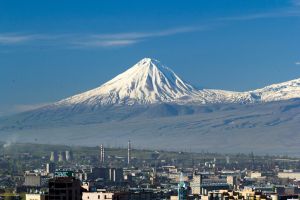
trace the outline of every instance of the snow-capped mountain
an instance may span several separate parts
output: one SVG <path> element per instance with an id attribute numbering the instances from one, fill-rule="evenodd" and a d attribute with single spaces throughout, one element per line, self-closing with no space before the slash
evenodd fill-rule
<path id="1" fill-rule="evenodd" d="M 300 98 L 300 79 L 296 79 L 294 80 L 293 80 L 277 84 L 273 84 L 260 89 L 255 90 L 251 92 L 247 92 L 257 97 L 260 101 L 264 102 L 268 102 L 285 100 L 297 98 Z"/>
<path id="2" fill-rule="evenodd" d="M 83 93 L 62 100 L 53 104 L 56 106 L 67 106 L 82 105 L 95 107 L 105 105 L 126 105 L 143 104 L 166 103 L 188 104 L 186 103 L 201 104 L 228 103 L 246 103 L 267 102 L 291 99 L 300 97 L 300 79 L 290 81 L 278 84 L 271 85 L 263 88 L 251 91 L 239 92 L 210 89 L 203 89 L 199 90 L 184 81 L 169 68 L 160 63 L 160 61 L 149 58 L 144 58 L 132 67 L 99 87 Z"/>
<path id="3" fill-rule="evenodd" d="M 0 119 L 0 134 L 2 139 L 7 140 L 16 139 L 22 142 L 62 143 L 63 144 L 98 145 L 99 141 L 109 143 L 113 140 L 117 144 L 126 143 L 130 138 L 134 138 L 135 142 L 144 147 L 155 147 L 159 148 L 180 147 L 184 143 L 196 151 L 209 150 L 215 151 L 218 146 L 220 151 L 236 152 L 238 150 L 246 152 L 255 151 L 264 153 L 269 152 L 284 152 L 299 155 L 299 147 L 300 136 L 298 132 L 300 125 L 300 79 L 272 85 L 260 89 L 243 92 L 238 92 L 209 89 L 198 89 L 184 81 L 169 68 L 163 65 L 157 60 L 145 58 L 123 73 L 97 88 L 62 100 L 52 104 L 33 110 L 6 117 Z M 270 145 L 265 145 L 265 141 L 268 141 Z"/>
<path id="4" fill-rule="evenodd" d="M 141 104 L 147 104 L 163 102 L 170 102 L 184 98 L 191 98 L 197 96 L 198 92 L 195 88 L 182 80 L 169 68 L 163 65 L 159 61 L 149 58 L 144 58 L 128 70 L 112 79 L 101 86 L 92 90 L 71 97 L 58 102 L 57 105 L 71 105 L 81 103 L 89 105 L 93 105 L 97 104 L 100 105 L 123 104 L 131 105 L 136 103 Z"/>

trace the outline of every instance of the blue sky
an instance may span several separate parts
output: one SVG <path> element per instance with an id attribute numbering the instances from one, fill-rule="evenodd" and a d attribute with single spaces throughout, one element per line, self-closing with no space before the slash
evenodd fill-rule
<path id="1" fill-rule="evenodd" d="M 55 101 L 98 86 L 117 75 L 144 57 L 152 57 L 159 60 L 171 68 L 182 78 L 199 87 L 244 91 L 262 87 L 266 85 L 300 77 L 300 0 L 241 0 L 153 1 L 42 1 L 24 1 L 0 0 L 0 116 L 29 109 L 46 103 Z"/>

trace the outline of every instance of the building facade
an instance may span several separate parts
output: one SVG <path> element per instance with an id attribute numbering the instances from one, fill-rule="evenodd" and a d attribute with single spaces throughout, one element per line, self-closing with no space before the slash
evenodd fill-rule
<path id="1" fill-rule="evenodd" d="M 49 200 L 81 200 L 82 194 L 81 184 L 80 180 L 76 179 L 72 177 L 56 177 L 54 178 L 49 180 Z"/>

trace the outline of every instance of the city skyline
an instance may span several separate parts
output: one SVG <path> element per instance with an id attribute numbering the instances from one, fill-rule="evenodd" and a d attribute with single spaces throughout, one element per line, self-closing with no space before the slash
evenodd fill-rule
<path id="1" fill-rule="evenodd" d="M 155 0 L 147 1 L 134 0 L 126 1 L 32 0 L 28 1 L 0 0 L 0 199 L 21 200 L 227 200 L 283 200 L 300 199 L 300 53 L 300 0 Z"/>

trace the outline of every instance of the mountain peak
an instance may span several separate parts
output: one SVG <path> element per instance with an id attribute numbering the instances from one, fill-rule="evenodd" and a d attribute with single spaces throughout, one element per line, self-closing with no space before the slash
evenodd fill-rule
<path id="1" fill-rule="evenodd" d="M 137 62 L 135 66 L 141 68 L 153 69 L 156 68 L 159 70 L 161 70 L 166 69 L 171 71 L 168 67 L 164 66 L 160 61 L 152 58 L 145 58 L 141 59 L 138 63 Z"/>
<path id="2" fill-rule="evenodd" d="M 147 64 L 153 62 L 160 62 L 157 60 L 152 58 L 146 57 L 142 59 L 137 63 L 140 64 Z"/>
<path id="3" fill-rule="evenodd" d="M 76 104 L 80 103 L 96 105 L 127 104 L 127 105 L 138 104 L 146 104 L 164 102 L 171 102 L 187 96 L 192 96 L 198 92 L 196 89 L 182 80 L 169 68 L 165 66 L 158 60 L 150 58 L 144 58 L 127 70 L 99 87 L 81 94 L 73 96 L 57 103 L 60 104 Z"/>
<path id="4" fill-rule="evenodd" d="M 203 103 L 243 103 L 266 102 L 284 100 L 300 97 L 300 79 L 290 81 L 265 87 L 261 89 L 245 92 L 237 92 L 208 89 L 204 89 L 198 90 L 184 81 L 173 71 L 164 65 L 158 60 L 150 58 L 143 58 L 129 69 L 97 88 L 62 100 L 53 104 L 55 105 L 72 106 L 77 108 L 81 106 L 94 107 L 105 105 L 125 105 L 142 104 L 165 103 Z"/>

